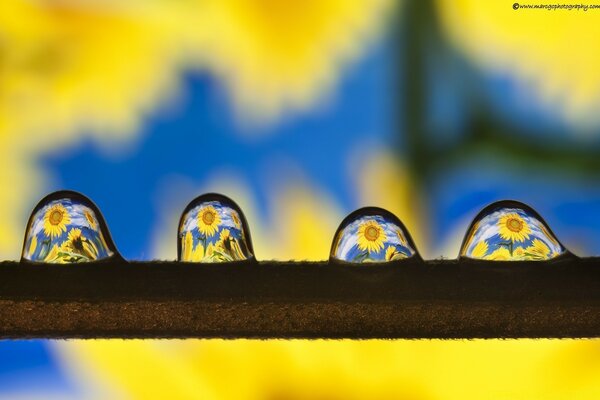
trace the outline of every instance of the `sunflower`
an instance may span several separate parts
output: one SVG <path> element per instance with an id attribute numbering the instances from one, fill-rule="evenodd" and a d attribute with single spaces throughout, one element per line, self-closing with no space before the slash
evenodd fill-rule
<path id="1" fill-rule="evenodd" d="M 399 251 L 398 250 L 395 246 L 388 246 L 386 250 L 385 256 L 385 260 L 387 261 L 391 261 L 403 259 L 407 258 L 406 254 L 403 253 Z"/>
<path id="2" fill-rule="evenodd" d="M 553 243 L 556 247 L 560 247 L 560 245 L 558 241 L 549 231 L 542 222 L 540 225 L 539 223 L 539 227 L 541 231 L 549 241 Z"/>
<path id="3" fill-rule="evenodd" d="M 207 250 L 211 247 L 205 248 L 202 241 L 198 241 L 194 247 L 193 236 L 191 232 L 187 231 L 183 239 L 182 244 L 182 261 L 193 262 L 199 262 L 206 261 L 206 257 L 209 255 Z"/>
<path id="4" fill-rule="evenodd" d="M 231 218 L 234 225 L 237 229 L 240 229 L 241 225 L 241 222 L 239 217 L 237 213 L 235 211 L 231 213 Z"/>
<path id="5" fill-rule="evenodd" d="M 187 231 L 185 235 L 182 239 L 182 261 L 193 261 L 191 257 L 193 249 L 193 237 L 190 231 Z"/>
<path id="6" fill-rule="evenodd" d="M 60 258 L 60 249 L 56 243 L 51 249 L 49 253 L 46 256 L 43 261 L 45 262 L 54 263 L 61 263 L 65 262 Z"/>
<path id="7" fill-rule="evenodd" d="M 215 247 L 220 251 L 222 252 L 229 253 L 231 252 L 231 243 L 232 239 L 230 230 L 228 229 L 223 229 L 220 234 L 219 236 L 219 240 L 215 243 Z"/>
<path id="8" fill-rule="evenodd" d="M 509 250 L 504 247 L 500 247 L 486 257 L 487 260 L 498 261 L 511 261 L 512 257 L 509 251 Z"/>
<path id="9" fill-rule="evenodd" d="M 529 226 L 525 220 L 520 216 L 516 213 L 511 213 L 501 216 L 498 222 L 499 233 L 502 238 L 514 242 L 522 242 L 529 239 L 529 234 L 531 234 L 531 230 Z"/>
<path id="10" fill-rule="evenodd" d="M 244 252 L 241 248 L 237 240 L 233 240 L 230 242 L 231 248 L 231 254 L 234 260 L 243 260 L 248 258 Z"/>
<path id="11" fill-rule="evenodd" d="M 402 229 L 396 229 L 395 232 L 401 245 L 405 247 L 408 247 L 408 244 L 405 236 L 401 230 Z"/>
<path id="12" fill-rule="evenodd" d="M 228 229 L 223 229 L 220 234 L 218 240 L 214 243 L 209 243 L 206 249 L 205 262 L 221 262 L 232 261 L 240 259 L 244 259 L 247 257 L 238 257 L 240 249 L 235 238 L 231 236 L 231 231 Z"/>
<path id="13" fill-rule="evenodd" d="M 358 234 L 357 242 L 359 249 L 376 253 L 382 249 L 387 238 L 384 229 L 374 220 L 368 220 L 361 224 L 358 229 L 357 236 Z"/>
<path id="14" fill-rule="evenodd" d="M 530 255 L 534 259 L 548 259 L 551 252 L 550 248 L 542 241 L 536 238 L 532 243 L 526 250 Z"/>
<path id="15" fill-rule="evenodd" d="M 206 250 L 204 246 L 201 242 L 198 242 L 191 252 L 189 261 L 198 262 L 204 261 L 207 254 Z"/>
<path id="16" fill-rule="evenodd" d="M 93 230 L 97 230 L 98 225 L 95 217 L 91 211 L 89 210 L 84 210 L 83 212 L 86 220 L 88 223 L 89 227 Z"/>
<path id="17" fill-rule="evenodd" d="M 475 258 L 480 259 L 484 258 L 489 249 L 488 244 L 485 240 L 478 242 L 473 249 L 471 253 L 471 257 Z"/>
<path id="18" fill-rule="evenodd" d="M 66 227 L 71 221 L 70 216 L 68 212 L 65 207 L 61 204 L 55 204 L 46 211 L 44 218 L 44 233 L 52 238 L 60 236 L 62 232 L 66 232 Z"/>
<path id="19" fill-rule="evenodd" d="M 82 260 L 80 259 L 94 260 L 98 258 L 98 250 L 95 245 L 82 235 L 82 230 L 78 228 L 74 228 L 69 231 L 68 239 L 61 247 L 64 251 L 73 255 L 76 262 Z"/>
<path id="20" fill-rule="evenodd" d="M 217 210 L 212 206 L 207 206 L 198 211 L 198 228 L 201 233 L 208 237 L 212 236 L 216 233 L 221 222 L 221 218 Z"/>
<path id="21" fill-rule="evenodd" d="M 516 247 L 513 251 L 513 255 L 514 257 L 519 259 L 526 258 L 526 254 L 527 250 L 520 246 L 518 247 Z"/>
<path id="22" fill-rule="evenodd" d="M 219 261 L 216 258 L 217 254 L 215 254 L 215 247 L 213 243 L 209 243 L 206 247 L 206 249 L 203 249 L 204 252 L 203 256 L 198 259 L 201 261 L 208 262 L 212 262 Z"/>
<path id="23" fill-rule="evenodd" d="M 38 236 L 34 235 L 31 240 L 28 250 L 28 252 L 29 256 L 33 255 L 37 247 L 37 237 Z"/>
<path id="24" fill-rule="evenodd" d="M 228 229 L 223 229 L 220 234 L 219 238 L 219 242 L 223 243 L 227 241 L 231 240 L 230 230 Z"/>

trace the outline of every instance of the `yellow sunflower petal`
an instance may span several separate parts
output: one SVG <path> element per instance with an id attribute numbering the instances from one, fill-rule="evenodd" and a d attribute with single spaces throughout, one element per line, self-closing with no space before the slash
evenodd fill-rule
<path id="1" fill-rule="evenodd" d="M 509 250 L 504 247 L 500 247 L 487 256 L 486 259 L 496 261 L 508 261 L 512 260 L 512 257 L 509 251 Z"/>
<path id="2" fill-rule="evenodd" d="M 31 239 L 31 241 L 28 250 L 28 254 L 31 256 L 35 251 L 37 247 L 37 237 L 35 234 Z"/>
<path id="3" fill-rule="evenodd" d="M 190 231 L 187 231 L 185 235 L 182 239 L 182 260 L 185 261 L 191 261 L 191 257 L 193 249 L 193 237 Z"/>
<path id="4" fill-rule="evenodd" d="M 478 258 L 479 259 L 484 258 L 484 257 L 488 251 L 488 243 L 484 240 L 476 244 L 470 256 L 474 258 Z"/>
<path id="5" fill-rule="evenodd" d="M 203 261 L 206 255 L 205 249 L 204 245 L 200 242 L 198 242 L 192 252 L 190 261 L 199 262 Z"/>
<path id="6" fill-rule="evenodd" d="M 548 259 L 553 257 L 549 257 L 551 252 L 550 248 L 546 244 L 537 238 L 532 241 L 531 247 L 530 245 L 525 251 L 530 254 L 532 258 L 537 259 Z"/>
<path id="7" fill-rule="evenodd" d="M 55 260 L 57 260 L 59 256 L 58 255 L 60 251 L 60 249 L 58 245 L 56 243 L 51 249 L 44 259 L 45 262 L 55 262 Z"/>

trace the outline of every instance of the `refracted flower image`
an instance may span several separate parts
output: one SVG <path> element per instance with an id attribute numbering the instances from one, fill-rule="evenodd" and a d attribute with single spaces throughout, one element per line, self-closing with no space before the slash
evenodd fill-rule
<path id="1" fill-rule="evenodd" d="M 472 225 L 464 241 L 461 251 L 461 256 L 470 258 L 497 261 L 540 261 L 552 259 L 566 253 L 565 249 L 538 215 L 529 207 L 523 204 L 515 202 L 498 202 L 489 206 L 481 212 Z"/>
<path id="2" fill-rule="evenodd" d="M 372 207 L 358 210 L 351 214 L 342 222 L 335 235 L 330 255 L 332 259 L 354 263 L 385 262 L 410 258 L 417 253 L 414 246 L 403 225 L 394 215 L 383 209 Z"/>
<path id="3" fill-rule="evenodd" d="M 48 196 L 40 202 L 32 214 L 26 234 L 22 255 L 23 259 L 36 262 L 65 264 L 86 262 L 100 260 L 110 257 L 116 253 L 103 221 L 101 222 L 91 202 L 81 195 L 66 192 L 61 195 L 56 193 Z"/>
<path id="4" fill-rule="evenodd" d="M 247 227 L 240 209 L 233 201 L 223 196 L 215 194 L 209 194 L 198 197 L 190 203 L 181 218 L 178 237 L 178 261 L 213 263 L 237 261 L 249 259 L 253 257 L 252 247 Z"/>

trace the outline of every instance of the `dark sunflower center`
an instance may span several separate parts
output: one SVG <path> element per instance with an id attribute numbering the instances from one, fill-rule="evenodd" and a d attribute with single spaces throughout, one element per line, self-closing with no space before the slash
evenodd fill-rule
<path id="1" fill-rule="evenodd" d="M 513 232 L 519 232 L 521 231 L 523 227 L 523 223 L 517 219 L 511 218 L 512 219 L 508 219 L 507 224 L 506 223 L 507 228 Z"/>
<path id="2" fill-rule="evenodd" d="M 370 226 L 365 230 L 365 236 L 367 240 L 371 241 L 375 241 L 379 236 L 379 231 L 376 227 Z"/>
<path id="3" fill-rule="evenodd" d="M 63 218 L 63 214 L 61 211 L 57 210 L 53 211 L 52 211 L 49 217 L 49 222 L 54 225 L 58 225 L 62 220 Z"/>
<path id="4" fill-rule="evenodd" d="M 215 218 L 215 214 L 209 210 L 202 215 L 202 220 L 206 225 L 210 225 L 214 222 Z"/>
<path id="5" fill-rule="evenodd" d="M 83 241 L 81 236 L 75 237 L 72 241 L 73 248 L 79 250 L 79 251 L 83 250 Z"/>

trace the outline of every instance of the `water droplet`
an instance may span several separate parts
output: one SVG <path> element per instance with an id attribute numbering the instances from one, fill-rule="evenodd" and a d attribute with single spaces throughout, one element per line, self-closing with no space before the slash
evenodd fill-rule
<path id="1" fill-rule="evenodd" d="M 188 262 L 217 263 L 245 260 L 253 258 L 253 251 L 248 227 L 245 218 L 238 205 L 230 199 L 222 195 L 212 193 L 199 196 L 190 203 L 183 212 L 179 225 L 178 240 L 178 260 Z"/>
<path id="2" fill-rule="evenodd" d="M 33 210 L 29 220 L 22 252 L 22 259 L 35 262 L 65 264 L 72 263 L 91 262 L 108 258 L 118 254 L 110 236 L 107 226 L 100 212 L 90 199 L 79 193 L 70 191 L 59 191 L 51 194 L 42 199 Z"/>
<path id="3" fill-rule="evenodd" d="M 343 220 L 335 234 L 330 255 L 330 259 L 354 263 L 379 263 L 410 258 L 418 254 L 415 246 L 405 227 L 397 217 L 384 209 L 373 207 L 368 207 L 354 211 Z"/>
<path id="4" fill-rule="evenodd" d="M 542 261 L 555 258 L 566 253 L 565 249 L 539 215 L 530 207 L 522 203 L 514 201 L 501 201 L 492 204 L 483 209 L 474 220 L 463 242 L 460 253 L 461 257 L 494 261 Z"/>

